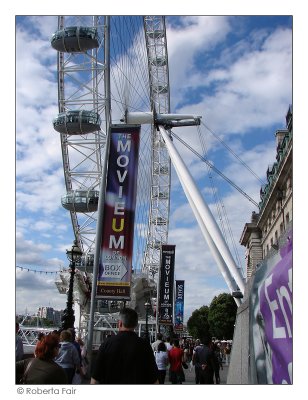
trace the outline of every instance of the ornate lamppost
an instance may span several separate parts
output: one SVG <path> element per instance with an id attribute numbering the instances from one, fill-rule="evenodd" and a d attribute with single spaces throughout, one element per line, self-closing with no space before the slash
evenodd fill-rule
<path id="1" fill-rule="evenodd" d="M 145 331 L 146 340 L 150 341 L 149 340 L 149 335 L 148 324 L 148 320 L 149 310 L 151 309 L 151 305 L 149 301 L 147 301 L 144 305 L 145 308 L 146 326 L 145 325 L 146 333 Z"/>
<path id="2" fill-rule="evenodd" d="M 71 249 L 66 251 L 67 258 L 70 262 L 70 276 L 69 287 L 67 295 L 67 303 L 66 308 L 63 313 L 61 320 L 61 330 L 66 330 L 70 328 L 74 328 L 74 323 L 75 319 L 73 307 L 73 290 L 76 262 L 79 261 L 82 255 L 83 254 L 78 245 L 76 240 L 74 240 L 74 243 Z"/>

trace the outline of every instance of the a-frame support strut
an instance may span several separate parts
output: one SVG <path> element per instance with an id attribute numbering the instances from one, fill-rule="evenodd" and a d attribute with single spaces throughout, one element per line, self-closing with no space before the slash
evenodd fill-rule
<path id="1" fill-rule="evenodd" d="M 203 198 L 190 173 L 172 142 L 170 134 L 163 126 L 159 125 L 158 128 L 164 140 L 172 162 L 177 173 L 185 193 L 196 217 L 197 221 L 222 274 L 231 292 L 239 289 L 244 294 L 245 287 L 243 278 L 238 269 L 230 251 L 214 218 L 209 208 Z M 234 300 L 239 304 L 238 298 Z"/>

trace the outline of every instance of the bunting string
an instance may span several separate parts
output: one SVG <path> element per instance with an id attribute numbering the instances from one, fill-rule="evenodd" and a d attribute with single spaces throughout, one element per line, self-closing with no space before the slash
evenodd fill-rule
<path id="1" fill-rule="evenodd" d="M 68 271 L 69 270 L 64 268 L 59 271 L 49 271 L 33 269 L 28 267 L 22 267 L 17 265 L 16 268 L 20 269 L 22 271 L 38 273 L 43 274 L 58 274 L 62 272 Z"/>

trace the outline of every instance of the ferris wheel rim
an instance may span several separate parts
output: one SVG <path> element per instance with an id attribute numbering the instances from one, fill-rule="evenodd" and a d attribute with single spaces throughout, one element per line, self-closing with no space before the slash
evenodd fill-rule
<path id="1" fill-rule="evenodd" d="M 150 105 L 152 110 L 156 110 L 162 113 L 168 113 L 170 110 L 170 90 L 167 47 L 165 19 L 163 16 L 143 16 L 144 32 L 146 41 L 148 60 L 148 77 L 150 89 Z M 167 241 L 168 237 L 170 198 L 170 158 L 169 161 L 169 169 L 163 170 L 159 165 L 157 174 L 157 165 L 153 161 L 152 168 L 151 199 L 151 203 L 148 220 L 148 229 L 145 253 L 149 258 L 153 257 L 153 251 L 157 253 L 156 242 L 162 243 Z M 69 152 L 73 139 L 67 133 L 61 134 L 61 146 L 66 190 L 67 192 L 74 191 L 73 181 L 75 178 Z M 64 56 L 63 52 L 59 52 L 57 69 L 58 75 L 58 97 L 59 113 L 65 112 L 65 87 L 64 72 L 60 67 L 64 62 Z M 85 249 L 84 237 L 80 235 L 80 225 L 77 211 L 73 209 L 70 213 L 74 234 L 81 249 L 86 252 L 91 251 L 91 246 Z M 163 176 L 164 180 L 164 192 L 155 192 L 154 188 L 154 184 L 157 186 L 157 176 Z M 64 17 L 59 15 L 58 22 L 58 29 L 65 27 Z M 97 177 L 97 182 L 100 179 L 99 172 L 103 160 L 96 156 L 98 160 Z M 164 211 L 159 210 L 155 205 L 161 200 L 164 204 Z M 152 125 L 152 136 L 157 135 L 156 129 Z M 89 215 L 89 221 L 95 220 L 95 214 Z M 146 265 L 148 261 L 144 259 L 142 268 L 147 269 Z M 159 241 L 156 237 L 157 226 L 159 230 Z M 105 106 L 105 119 L 109 111 Z M 91 185 L 87 188 L 95 190 L 95 185 Z M 99 140 L 104 141 L 104 134 L 102 134 Z M 103 106 L 99 105 L 96 107 L 102 111 Z M 154 203 L 153 199 L 154 193 L 157 198 Z M 159 147 L 159 152 L 163 151 L 163 147 Z M 97 17 L 93 16 L 93 24 Z M 164 105 L 160 104 L 163 98 Z M 156 145 L 153 138 L 153 147 Z M 112 92 L 108 95 L 112 98 Z M 160 257 L 156 254 L 156 260 Z M 94 57 L 97 52 L 93 51 Z M 156 26 L 160 28 L 155 31 Z M 162 60 L 162 55 L 166 59 Z M 154 176 L 156 180 L 153 184 Z M 163 218 L 159 214 L 164 214 Z M 163 80 L 164 85 L 160 84 Z M 163 146 L 160 142 L 159 146 Z"/>

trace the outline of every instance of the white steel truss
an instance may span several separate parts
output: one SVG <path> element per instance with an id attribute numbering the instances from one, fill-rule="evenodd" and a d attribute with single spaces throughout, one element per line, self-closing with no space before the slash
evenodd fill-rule
<path id="1" fill-rule="evenodd" d="M 163 140 L 159 132 L 153 124 L 152 129 L 152 174 L 150 208 L 147 241 L 142 268 L 143 272 L 150 272 L 154 277 L 158 271 L 160 260 L 160 249 L 162 244 L 166 244 L 168 240 L 169 217 L 170 203 L 170 179 L 171 165 L 169 156 Z M 144 21 L 147 49 L 149 64 L 151 100 L 151 105 L 153 112 L 162 114 L 170 112 L 170 96 L 167 45 L 165 22 L 164 17 L 154 16 L 145 16 Z"/>

